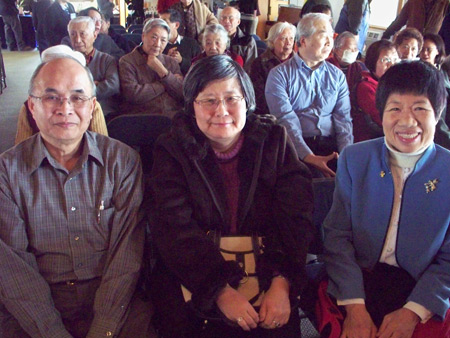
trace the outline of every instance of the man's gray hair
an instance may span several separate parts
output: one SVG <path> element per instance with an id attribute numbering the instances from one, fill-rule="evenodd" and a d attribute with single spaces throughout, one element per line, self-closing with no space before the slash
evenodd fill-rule
<path id="1" fill-rule="evenodd" d="M 143 34 L 146 34 L 155 27 L 161 27 L 167 30 L 169 36 L 170 34 L 170 28 L 167 23 L 163 20 L 159 18 L 153 18 L 155 19 L 151 19 L 146 22 L 143 28 Z"/>
<path id="2" fill-rule="evenodd" d="M 331 26 L 330 18 L 328 15 L 321 13 L 310 13 L 302 17 L 297 26 L 298 36 L 299 39 L 303 38 L 307 38 L 313 35 L 316 31 L 315 23 L 320 20 L 327 21 L 330 25 Z"/>
<path id="3" fill-rule="evenodd" d="M 226 42 L 227 49 L 229 47 L 230 41 L 228 33 L 224 27 L 220 24 L 209 24 L 211 25 L 207 25 L 201 34 L 201 39 L 203 47 L 204 46 L 206 42 L 206 37 L 211 34 L 218 34 L 220 37 L 222 41 Z"/>
<path id="4" fill-rule="evenodd" d="M 344 31 L 338 35 L 334 41 L 334 50 L 340 49 L 345 43 L 346 39 L 354 39 L 356 42 L 356 36 L 352 33 L 348 31 Z"/>
<path id="5" fill-rule="evenodd" d="M 273 49 L 274 47 L 274 41 L 282 34 L 285 29 L 289 29 L 292 33 L 294 36 L 294 41 L 296 41 L 297 35 L 297 30 L 293 24 L 286 22 L 278 22 L 270 28 L 266 41 L 268 48 Z"/>
<path id="6" fill-rule="evenodd" d="M 70 29 L 73 24 L 83 23 L 87 23 L 88 30 L 92 33 L 96 32 L 95 31 L 95 23 L 93 19 L 88 16 L 79 16 L 69 21 L 67 29 L 70 31 Z"/>
<path id="7" fill-rule="evenodd" d="M 50 59 L 49 61 L 43 62 L 39 64 L 35 71 L 34 71 L 30 80 L 28 95 L 33 95 L 35 87 L 35 84 L 36 78 L 39 74 L 43 67 L 47 64 L 57 59 L 70 59 L 75 61 L 81 65 L 79 66 L 82 66 L 86 72 L 91 88 L 91 96 L 96 96 L 96 88 L 94 80 L 91 72 L 88 67 L 83 65 L 75 58 L 69 55 L 63 55 L 65 56 L 61 56 Z"/>

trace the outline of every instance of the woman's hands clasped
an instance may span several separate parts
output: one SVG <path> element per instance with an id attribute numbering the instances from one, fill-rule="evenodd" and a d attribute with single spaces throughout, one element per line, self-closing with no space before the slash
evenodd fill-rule
<path id="1" fill-rule="evenodd" d="M 243 295 L 241 295 L 238 291 L 227 285 L 217 297 L 216 303 L 222 313 L 230 320 L 237 323 L 243 330 L 248 331 L 257 327 L 258 325 L 267 329 L 276 329 L 286 324 L 289 319 L 291 311 L 289 297 L 289 283 L 283 278 L 274 277 L 271 286 L 264 296 L 261 305 L 259 314 Z"/>

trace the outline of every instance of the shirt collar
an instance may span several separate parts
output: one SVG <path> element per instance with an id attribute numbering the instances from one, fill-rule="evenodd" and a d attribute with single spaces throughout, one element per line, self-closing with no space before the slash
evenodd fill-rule
<path id="1" fill-rule="evenodd" d="M 318 67 L 313 70 L 308 66 L 304 60 L 300 57 L 298 53 L 294 53 L 294 59 L 297 64 L 299 68 L 305 68 L 309 70 L 310 71 L 316 71 L 320 70 L 324 68 L 326 64 L 326 61 L 321 61 L 321 63 Z"/>
<path id="2" fill-rule="evenodd" d="M 45 159 L 55 168 L 61 169 L 61 165 L 51 156 L 46 147 L 42 137 L 39 132 L 29 139 L 32 144 L 31 149 L 32 158 L 31 159 L 29 174 L 31 174 L 40 167 Z M 81 142 L 83 147 L 82 152 L 80 159 L 81 163 L 85 163 L 88 159 L 89 156 L 96 160 L 101 166 L 104 166 L 104 162 L 96 141 L 91 131 L 87 131 L 84 135 Z M 34 138 L 34 141 L 31 139 Z"/>
<path id="3" fill-rule="evenodd" d="M 87 55 L 85 55 L 86 63 L 86 65 L 90 65 L 88 64 L 93 60 L 95 52 L 95 48 L 93 48 L 93 50 Z"/>

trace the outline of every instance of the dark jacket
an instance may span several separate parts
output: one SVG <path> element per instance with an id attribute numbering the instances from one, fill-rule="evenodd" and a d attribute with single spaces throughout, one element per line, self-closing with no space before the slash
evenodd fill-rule
<path id="1" fill-rule="evenodd" d="M 192 61 L 192 59 L 201 54 L 202 50 L 196 40 L 188 37 L 183 37 L 180 43 L 177 42 L 173 44 L 169 42 L 164 50 L 164 54 L 168 55 L 168 52 L 171 48 L 176 47 L 182 58 L 182 62 L 179 64 L 182 75 L 186 75 L 190 68 Z"/>
<path id="2" fill-rule="evenodd" d="M 218 291 L 228 283 L 235 288 L 242 277 L 242 271 L 234 261 L 225 261 L 214 244 L 205 234 L 210 230 L 218 230 L 225 236 L 229 231 L 229 216 L 224 185 L 214 153 L 208 140 L 198 129 L 192 117 L 181 113 L 174 117 L 172 131 L 159 138 L 154 151 L 155 160 L 149 185 L 148 195 L 151 201 L 147 204 L 150 208 L 149 218 L 154 241 L 158 251 L 158 258 L 152 277 L 151 290 L 159 323 L 173 331 L 183 330 L 183 321 L 187 319 L 180 291 L 180 282 L 192 291 L 192 302 L 195 308 L 203 312 L 216 309 L 214 301 Z M 257 264 L 257 272 L 261 288 L 267 291 L 274 273 L 280 273 L 290 281 L 291 299 L 298 296 L 306 281 L 304 268 L 307 250 L 313 234 L 312 219 L 313 200 L 310 173 L 304 164 L 300 162 L 284 127 L 252 114 L 248 117 L 244 131 L 244 142 L 239 154 L 238 172 L 240 183 L 237 222 L 238 235 L 249 235 L 255 232 L 264 237 L 264 252 Z"/>
<path id="3" fill-rule="evenodd" d="M 265 86 L 269 72 L 273 68 L 282 62 L 277 58 L 272 49 L 268 48 L 264 53 L 259 56 L 252 62 L 249 74 L 253 84 L 255 92 L 256 106 L 255 114 L 270 114 L 270 112 L 266 102 L 265 95 Z M 293 54 L 291 52 L 290 58 Z"/>
<path id="4" fill-rule="evenodd" d="M 230 41 L 230 50 L 239 55 L 243 58 L 244 62 L 244 69 L 248 72 L 250 71 L 250 67 L 252 62 L 258 57 L 258 52 L 256 43 L 253 37 L 249 35 L 244 34 L 242 30 L 237 26 L 236 32 L 234 36 Z"/>
<path id="5" fill-rule="evenodd" d="M 19 12 L 15 0 L 0 0 L 0 15 L 9 16 L 14 16 L 19 14 Z"/>
<path id="6" fill-rule="evenodd" d="M 99 33 L 93 45 L 95 49 L 110 55 L 114 57 L 118 60 L 125 55 L 124 51 L 118 47 L 112 38 L 108 35 L 101 33 Z M 66 36 L 59 42 L 72 48 L 71 41 L 69 36 Z"/>
<path id="7" fill-rule="evenodd" d="M 63 37 L 68 36 L 68 32 L 67 28 L 68 24 L 71 19 L 71 13 L 76 14 L 74 7 L 71 3 L 67 3 L 68 5 L 69 14 L 63 10 L 61 6 L 57 0 L 48 8 L 45 18 L 44 29 L 45 37 L 50 46 L 52 46 L 60 44 Z"/>

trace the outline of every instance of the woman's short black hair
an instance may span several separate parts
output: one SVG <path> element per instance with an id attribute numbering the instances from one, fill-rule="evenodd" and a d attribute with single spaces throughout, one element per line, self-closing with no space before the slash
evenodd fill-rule
<path id="1" fill-rule="evenodd" d="M 447 93 L 444 84 L 444 79 L 442 73 L 430 64 L 420 61 L 403 61 L 389 68 L 379 81 L 376 93 L 376 106 L 382 118 L 385 106 L 388 99 L 391 94 L 405 94 L 422 95 L 428 98 L 434 110 L 436 119 L 438 119 L 446 103 Z"/>
<path id="2" fill-rule="evenodd" d="M 210 83 L 215 81 L 236 78 L 240 85 L 247 107 L 247 114 L 253 112 L 255 108 L 255 97 L 253 85 L 248 75 L 239 64 L 234 61 L 227 55 L 215 55 L 207 57 L 201 59 L 194 64 L 189 71 L 184 80 L 183 87 L 183 92 L 185 100 L 185 113 L 193 116 L 195 114 L 193 105 L 196 98 Z"/>
<path id="3" fill-rule="evenodd" d="M 418 52 L 420 52 L 422 48 L 423 44 L 423 37 L 419 30 L 415 29 L 417 28 L 408 27 L 406 28 L 405 28 L 399 32 L 397 34 L 394 39 L 394 43 L 397 47 L 401 45 L 405 39 L 415 39 L 418 43 Z"/>
<path id="4" fill-rule="evenodd" d="M 379 57 L 379 56 L 383 51 L 388 50 L 395 50 L 395 46 L 392 42 L 388 40 L 383 39 L 375 42 L 371 44 L 367 50 L 364 63 L 373 75 L 376 71 L 376 67 Z"/>
<path id="5" fill-rule="evenodd" d="M 441 36 L 437 34 L 429 33 L 423 36 L 424 43 L 427 39 L 428 40 L 432 41 L 436 46 L 437 50 L 439 54 L 436 56 L 435 61 L 435 65 L 440 66 L 443 62 L 446 56 L 445 51 L 445 45 L 443 40 Z"/>

